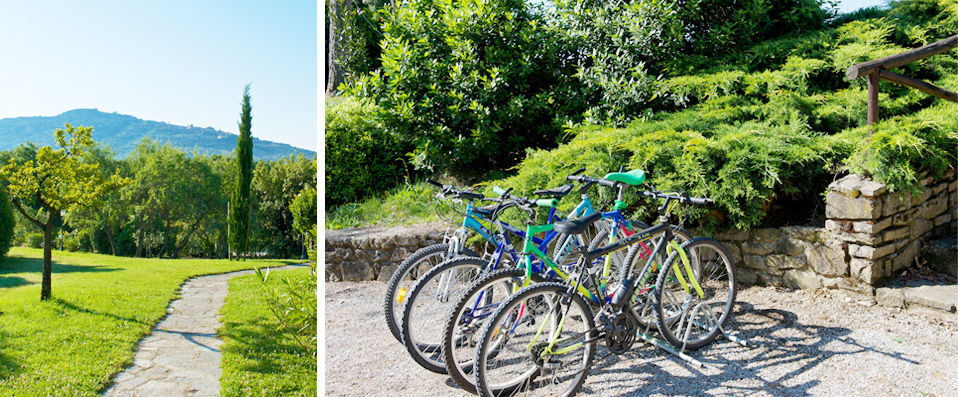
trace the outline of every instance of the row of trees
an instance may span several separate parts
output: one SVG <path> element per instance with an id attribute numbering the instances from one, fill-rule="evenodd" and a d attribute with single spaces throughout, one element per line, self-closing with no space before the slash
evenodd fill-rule
<path id="1" fill-rule="evenodd" d="M 229 253 L 227 237 L 227 204 L 235 187 L 236 159 L 232 156 L 189 154 L 168 145 L 144 140 L 127 159 L 117 159 L 108 147 L 94 146 L 79 161 L 83 164 L 96 165 L 98 173 L 105 178 L 115 175 L 125 181 L 94 198 L 53 218 L 52 225 L 60 230 L 52 244 L 58 248 L 137 257 L 227 257 Z M 251 178 L 249 250 L 266 254 L 272 257 L 299 257 L 305 252 L 304 235 L 294 228 L 290 204 L 303 191 L 315 190 L 316 160 L 297 155 L 274 161 L 260 161 L 255 164 Z M 14 245 L 42 246 L 43 235 L 25 219 L 40 210 L 38 204 L 20 201 L 25 213 L 18 213 L 12 241 Z M 36 156 L 39 149 L 34 144 L 24 144 L 15 149 L 0 153 L 0 164 L 13 164 L 20 168 Z"/>

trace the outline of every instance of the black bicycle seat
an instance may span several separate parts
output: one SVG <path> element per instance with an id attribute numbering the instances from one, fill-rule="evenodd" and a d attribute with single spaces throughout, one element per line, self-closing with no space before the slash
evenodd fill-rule
<path id="1" fill-rule="evenodd" d="M 602 213 L 597 212 L 590 215 L 573 220 L 564 222 L 559 222 L 554 224 L 554 230 L 559 233 L 566 233 L 571 235 L 583 233 L 592 223 L 602 218 Z"/>
<path id="2" fill-rule="evenodd" d="M 493 205 L 482 207 L 473 207 L 472 210 L 475 213 L 483 217 L 487 218 L 491 218 L 498 204 L 493 204 Z"/>

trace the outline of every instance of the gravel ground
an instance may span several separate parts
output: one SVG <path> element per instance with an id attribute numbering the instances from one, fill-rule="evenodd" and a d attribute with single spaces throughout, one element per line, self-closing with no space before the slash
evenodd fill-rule
<path id="1" fill-rule="evenodd" d="M 598 396 L 687 395 L 908 395 L 955 396 L 958 391 L 958 316 L 916 311 L 901 311 L 880 306 L 864 306 L 819 292 L 781 290 L 769 287 L 749 287 L 739 291 L 732 328 L 751 342 L 751 347 L 742 347 L 723 338 L 691 355 L 711 366 L 701 370 L 640 341 L 626 354 L 616 357 L 601 347 L 581 394 Z M 382 310 L 385 282 L 326 282 L 326 335 L 325 377 L 327 395 L 376 395 L 403 396 L 470 395 L 457 387 L 447 376 L 428 372 L 416 364 L 386 328 Z"/>

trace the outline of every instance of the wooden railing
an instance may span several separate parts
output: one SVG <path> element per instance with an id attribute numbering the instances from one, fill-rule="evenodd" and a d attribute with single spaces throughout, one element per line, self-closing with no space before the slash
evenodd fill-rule
<path id="1" fill-rule="evenodd" d="M 867 120 L 869 126 L 878 121 L 878 102 L 879 80 L 884 79 L 891 82 L 907 86 L 947 100 L 958 102 L 958 93 L 946 90 L 921 80 L 894 73 L 887 70 L 905 65 L 958 47 L 958 34 L 937 42 L 894 55 L 861 63 L 849 67 L 846 73 L 847 77 L 852 80 L 861 77 L 867 77 L 868 97 Z"/>

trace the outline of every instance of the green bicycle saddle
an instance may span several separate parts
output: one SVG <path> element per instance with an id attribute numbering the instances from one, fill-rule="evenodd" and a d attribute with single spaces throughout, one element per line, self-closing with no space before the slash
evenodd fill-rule
<path id="1" fill-rule="evenodd" d="M 646 180 L 646 175 L 644 171 L 640 169 L 636 169 L 626 172 L 618 172 L 610 173 L 604 176 L 604 179 L 610 180 L 616 182 L 621 182 L 630 185 L 635 186 L 640 185 Z"/>

